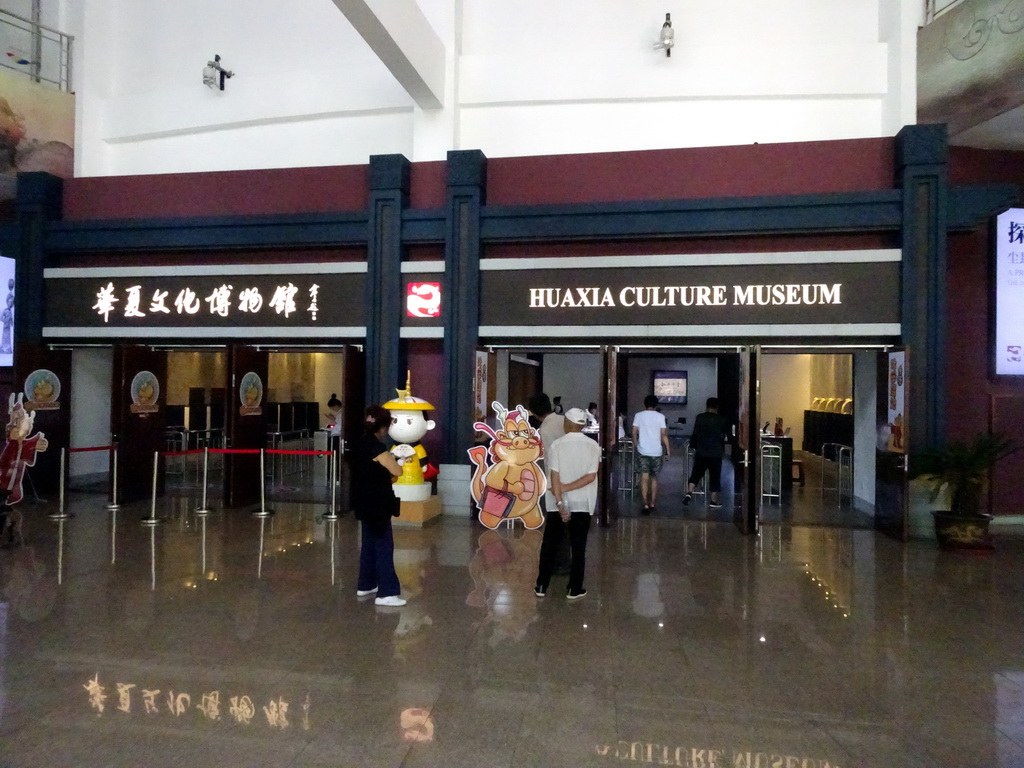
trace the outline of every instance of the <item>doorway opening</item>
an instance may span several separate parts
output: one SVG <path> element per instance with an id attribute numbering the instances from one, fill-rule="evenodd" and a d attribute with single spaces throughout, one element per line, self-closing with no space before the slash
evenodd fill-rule
<path id="1" fill-rule="evenodd" d="M 758 346 L 666 345 L 490 346 L 496 357 L 494 390 L 500 403 L 525 404 L 533 393 L 543 391 L 564 409 L 575 407 L 596 411 L 596 422 L 590 432 L 605 448 L 602 476 L 602 497 L 609 519 L 644 516 L 632 431 L 634 415 L 644 410 L 643 399 L 656 389 L 675 392 L 660 400 L 658 409 L 665 417 L 670 454 L 657 476 L 657 494 L 652 517 L 739 523 L 749 508 L 755 526 L 763 523 L 873 528 L 877 348 L 870 346 Z M 693 423 L 711 397 L 717 398 L 729 432 L 722 465 L 720 508 L 712 506 L 706 477 L 698 485 L 689 505 L 682 504 L 694 462 Z"/>

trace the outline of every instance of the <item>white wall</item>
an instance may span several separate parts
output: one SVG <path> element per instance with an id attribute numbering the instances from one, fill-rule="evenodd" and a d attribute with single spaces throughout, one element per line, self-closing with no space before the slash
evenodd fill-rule
<path id="1" fill-rule="evenodd" d="M 811 399 L 810 393 L 811 381 L 810 372 L 812 354 L 764 354 L 761 359 L 761 397 L 760 422 L 770 421 L 774 425 L 776 418 L 783 417 L 785 427 L 790 427 L 794 446 L 798 451 L 803 442 L 803 425 L 804 411 L 809 408 Z"/>
<path id="2" fill-rule="evenodd" d="M 62 8 L 61 19 L 78 38 L 75 61 L 78 120 L 77 173 L 83 176 L 364 163 L 370 155 L 399 152 L 415 161 L 442 159 L 450 149 L 479 148 L 491 157 L 846 138 L 891 135 L 914 113 L 914 69 L 912 0 L 823 3 L 818 0 L 736 0 L 726 8 L 709 0 L 609 0 L 496 3 L 491 0 L 418 0 L 424 14 L 445 46 L 446 76 L 443 108 L 421 110 L 330 0 L 221 0 L 49 0 Z M 216 52 L 235 74 L 222 94 L 201 86 L 201 69 Z M 671 57 L 652 49 L 666 11 L 672 13 L 677 45 Z"/>
<path id="3" fill-rule="evenodd" d="M 111 348 L 83 348 L 72 351 L 71 444 L 72 448 L 108 445 L 110 443 L 113 353 Z M 109 472 L 109 455 L 105 452 L 98 451 L 72 454 L 68 475 L 75 477 Z"/>
<path id="4" fill-rule="evenodd" d="M 628 362 L 628 381 L 627 400 L 628 408 L 625 418 L 626 431 L 630 431 L 634 414 L 644 409 L 643 399 L 652 392 L 652 372 L 656 370 L 687 370 L 688 401 L 686 405 L 664 404 L 660 406 L 670 428 L 677 426 L 679 417 L 686 418 L 686 423 L 680 426 L 680 434 L 691 435 L 694 418 L 706 410 L 706 398 L 718 396 L 718 379 L 717 360 L 712 357 L 683 357 L 673 358 L 629 357 Z"/>
<path id="5" fill-rule="evenodd" d="M 873 514 L 875 499 L 875 483 L 876 459 L 875 450 L 877 439 L 876 409 L 877 389 L 877 352 L 871 349 L 854 353 L 854 380 L 854 488 L 855 506 L 859 509 Z"/>
<path id="6" fill-rule="evenodd" d="M 602 370 L 601 355 L 594 353 L 587 354 L 545 354 L 543 358 L 543 390 L 552 400 L 557 396 L 561 396 L 564 410 L 574 407 L 586 409 L 590 402 L 600 403 L 600 394 L 606 382 L 601 378 Z"/>

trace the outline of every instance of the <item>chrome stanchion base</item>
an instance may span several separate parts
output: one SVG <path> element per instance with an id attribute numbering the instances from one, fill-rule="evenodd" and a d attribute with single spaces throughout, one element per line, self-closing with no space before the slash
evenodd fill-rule
<path id="1" fill-rule="evenodd" d="M 193 513 L 198 517 L 202 517 L 206 516 L 210 514 L 211 510 L 207 508 L 196 508 Z"/>
<path id="2" fill-rule="evenodd" d="M 150 517 L 146 517 L 141 519 L 141 524 L 145 526 L 155 526 L 165 521 L 163 518 Z"/>
<path id="3" fill-rule="evenodd" d="M 114 503 L 109 503 L 104 507 L 109 511 L 116 511 L 120 509 L 121 505 Z"/>
<path id="4" fill-rule="evenodd" d="M 49 519 L 57 521 L 70 519 L 75 517 L 75 514 L 65 511 L 61 512 L 54 512 L 49 514 L 48 517 Z"/>
<path id="5" fill-rule="evenodd" d="M 252 512 L 252 516 L 258 518 L 266 518 L 274 515 L 276 513 L 272 510 L 268 509 L 257 509 Z"/>
<path id="6" fill-rule="evenodd" d="M 336 521 L 340 518 L 340 514 L 336 513 L 327 513 L 322 516 L 322 519 L 328 521 Z"/>

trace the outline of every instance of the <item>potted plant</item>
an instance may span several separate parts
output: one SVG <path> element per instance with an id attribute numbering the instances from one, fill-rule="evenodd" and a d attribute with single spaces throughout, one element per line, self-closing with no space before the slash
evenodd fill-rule
<path id="1" fill-rule="evenodd" d="M 932 511 L 937 539 L 941 547 L 956 549 L 992 549 L 992 542 L 988 527 L 993 515 L 981 511 L 981 502 L 989 471 L 995 463 L 1016 451 L 1017 447 L 1009 440 L 999 435 L 977 434 L 972 441 L 953 441 L 940 448 L 927 449 L 918 454 L 914 475 L 922 477 L 932 484 L 931 500 L 935 501 L 944 491 L 948 492 L 950 501 L 949 510 Z"/>

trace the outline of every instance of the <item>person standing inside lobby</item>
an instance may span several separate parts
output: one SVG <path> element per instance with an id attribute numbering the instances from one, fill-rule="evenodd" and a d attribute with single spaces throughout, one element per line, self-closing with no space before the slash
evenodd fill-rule
<path id="1" fill-rule="evenodd" d="M 688 489 L 683 501 L 683 506 L 688 506 L 692 500 L 694 490 L 706 472 L 709 476 L 710 508 L 721 508 L 720 497 L 721 468 L 724 454 L 724 447 L 728 434 L 728 423 L 718 412 L 719 401 L 715 396 L 706 400 L 706 411 L 695 418 L 691 443 L 695 451 L 693 470 L 688 480 Z"/>
<path id="2" fill-rule="evenodd" d="M 645 410 L 637 413 L 633 418 L 632 433 L 636 452 L 635 466 L 640 475 L 643 514 L 649 514 L 654 511 L 657 493 L 657 475 L 661 468 L 664 459 L 670 455 L 666 418 L 657 408 L 659 402 L 657 397 L 651 394 L 644 398 Z"/>

